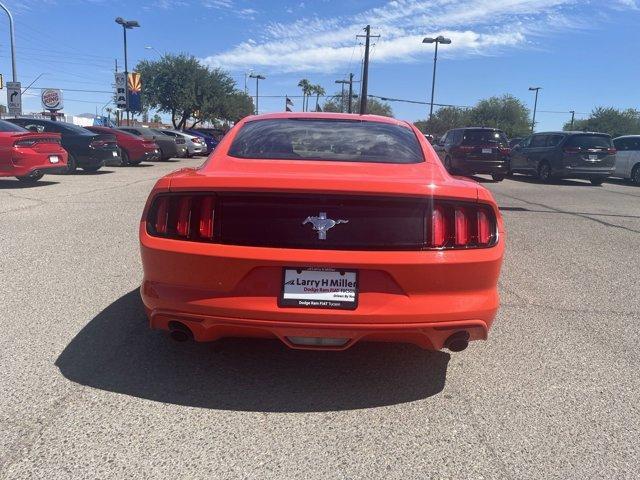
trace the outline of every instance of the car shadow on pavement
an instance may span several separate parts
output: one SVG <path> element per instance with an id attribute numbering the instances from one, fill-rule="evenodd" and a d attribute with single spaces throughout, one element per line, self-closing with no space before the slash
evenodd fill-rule
<path id="1" fill-rule="evenodd" d="M 42 187 L 54 185 L 60 182 L 56 182 L 40 180 L 36 182 L 28 183 L 22 182 L 14 178 L 15 179 L 0 179 L 0 189 L 27 189 L 37 187 Z"/>
<path id="2" fill-rule="evenodd" d="M 542 182 L 535 177 L 526 175 L 514 174 L 506 179 L 524 183 L 544 185 L 569 186 L 588 187 L 594 187 L 588 180 L 566 179 L 553 179 L 547 183 Z"/>
<path id="3" fill-rule="evenodd" d="M 241 411 L 296 412 L 336 411 L 384 406 L 423 399 L 443 391 L 450 354 L 425 351 L 411 345 L 378 343 L 360 344 L 342 352 L 288 350 L 279 340 L 227 339 L 215 343 L 173 342 L 164 333 L 150 330 L 137 289 L 120 298 L 100 313 L 83 328 L 58 357 L 55 364 L 67 379 L 86 386 L 165 403 L 205 408 Z"/>

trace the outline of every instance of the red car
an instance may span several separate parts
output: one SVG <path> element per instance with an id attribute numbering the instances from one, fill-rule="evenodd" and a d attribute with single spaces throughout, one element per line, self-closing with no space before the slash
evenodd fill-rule
<path id="1" fill-rule="evenodd" d="M 504 249 L 503 222 L 491 193 L 474 181 L 449 176 L 423 134 L 409 123 L 379 116 L 323 113 L 284 113 L 248 117 L 238 123 L 201 167 L 182 169 L 159 179 L 149 196 L 139 228 L 144 275 L 141 294 L 152 328 L 166 330 L 177 340 L 209 341 L 228 336 L 278 338 L 291 348 L 344 350 L 360 341 L 410 342 L 426 349 L 464 350 L 470 340 L 486 339 L 499 305 L 497 285 Z"/>
<path id="2" fill-rule="evenodd" d="M 126 166 L 137 165 L 143 161 L 152 161 L 159 160 L 160 156 L 160 151 L 158 145 L 153 141 L 145 139 L 124 131 L 117 129 L 99 126 L 84 127 L 94 133 L 103 134 L 113 134 L 116 138 L 117 144 L 121 152 L 121 165 Z"/>
<path id="3" fill-rule="evenodd" d="M 68 155 L 61 145 L 60 134 L 54 133 L 33 133 L 24 128 L 0 119 L 0 177 L 14 176 L 19 180 L 25 182 L 35 182 L 42 178 L 45 173 L 62 173 L 66 170 Z"/>

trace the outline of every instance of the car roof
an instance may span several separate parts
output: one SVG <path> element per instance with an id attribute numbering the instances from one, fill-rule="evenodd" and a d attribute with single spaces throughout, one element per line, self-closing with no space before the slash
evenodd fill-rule
<path id="1" fill-rule="evenodd" d="M 389 117 L 367 114 L 363 115 L 357 114 L 322 112 L 280 112 L 248 116 L 242 122 L 248 122 L 260 120 L 277 119 L 314 119 L 337 120 L 367 121 L 399 125 L 406 127 L 411 125 L 408 122 Z"/>
<path id="2" fill-rule="evenodd" d="M 614 139 L 631 138 L 640 138 L 640 135 L 621 135 L 623 136 L 615 137 Z"/>
<path id="3" fill-rule="evenodd" d="M 548 131 L 544 132 L 535 132 L 534 135 L 544 134 L 548 135 L 549 134 L 572 135 L 597 135 L 610 136 L 609 134 L 600 132 L 580 131 Z"/>

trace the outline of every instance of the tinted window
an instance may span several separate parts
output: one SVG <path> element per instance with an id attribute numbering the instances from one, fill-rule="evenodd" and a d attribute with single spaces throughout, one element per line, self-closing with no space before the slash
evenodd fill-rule
<path id="1" fill-rule="evenodd" d="M 546 146 L 547 142 L 547 135 L 534 135 L 532 138 L 530 146 L 533 148 L 544 147 Z"/>
<path id="2" fill-rule="evenodd" d="M 578 148 L 608 148 L 612 146 L 611 136 L 605 135 L 595 135 L 586 134 L 582 135 L 574 135 L 570 137 L 567 141 L 565 146 L 569 147 Z"/>
<path id="3" fill-rule="evenodd" d="M 508 140 L 505 133 L 499 130 L 479 129 L 475 130 L 471 129 L 466 129 L 463 134 L 462 144 L 468 145 L 487 144 L 493 144 L 508 145 Z"/>
<path id="4" fill-rule="evenodd" d="M 135 129 L 120 129 L 121 131 L 132 134 L 138 136 L 142 135 L 140 134 L 142 133 Z"/>
<path id="5" fill-rule="evenodd" d="M 235 138 L 229 150 L 229 155 L 241 158 L 315 160 L 385 163 L 417 163 L 423 161 L 422 153 L 416 137 L 412 130 L 398 125 L 366 121 L 299 119 L 273 119 L 253 121 L 245 124 Z"/>
<path id="6" fill-rule="evenodd" d="M 621 151 L 636 151 L 640 150 L 640 137 L 629 137 L 625 138 L 620 138 L 613 141 L 615 148 Z"/>
<path id="7" fill-rule="evenodd" d="M 549 135 L 548 138 L 547 142 L 547 146 L 552 147 L 554 147 L 560 144 L 564 137 L 563 135 L 558 134 L 556 135 Z"/>
<path id="8" fill-rule="evenodd" d="M 530 136 L 525 138 L 519 143 L 519 146 L 523 148 L 527 148 L 530 147 L 532 137 Z"/>
<path id="9" fill-rule="evenodd" d="M 47 131 L 57 131 L 63 133 L 77 135 L 93 135 L 93 133 L 82 127 L 73 124 L 60 122 L 56 123 L 53 122 L 49 123 L 47 122 L 45 129 Z"/>
<path id="10" fill-rule="evenodd" d="M 5 132 L 23 132 L 23 133 L 27 131 L 25 128 L 3 120 L 0 120 L 0 131 Z"/>

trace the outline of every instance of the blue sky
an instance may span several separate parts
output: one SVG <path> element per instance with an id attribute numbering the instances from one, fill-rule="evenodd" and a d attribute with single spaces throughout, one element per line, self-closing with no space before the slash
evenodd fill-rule
<path id="1" fill-rule="evenodd" d="M 640 64 L 637 60 L 640 43 L 640 0 L 431 0 L 350 0 L 281 1 L 269 0 L 140 0 L 134 1 L 70 0 L 5 0 L 15 17 L 18 78 L 24 87 L 43 73 L 29 93 L 38 94 L 40 86 L 65 89 L 65 112 L 75 114 L 99 110 L 109 101 L 115 58 L 122 65 L 122 29 L 113 21 L 116 16 L 138 20 L 142 26 L 129 34 L 129 69 L 140 59 L 159 56 L 150 46 L 161 52 L 190 52 L 210 66 L 226 68 L 243 89 L 245 72 L 252 70 L 268 77 L 260 85 L 260 109 L 265 112 L 282 110 L 284 101 L 267 95 L 298 95 L 297 83 L 302 77 L 322 85 L 329 93 L 339 90 L 333 82 L 351 71 L 359 77 L 363 47 L 355 37 L 368 22 L 380 37 L 372 48 L 369 93 L 380 96 L 425 101 L 430 93 L 433 46 L 420 44 L 422 37 L 443 34 L 453 39 L 452 45 L 441 47 L 435 102 L 470 106 L 480 99 L 509 92 L 532 106 L 533 98 L 528 86 L 541 86 L 537 129 L 558 129 L 571 116 L 566 112 L 576 109 L 578 118 L 598 105 L 640 108 Z M 11 76 L 7 21 L 3 14 L 0 20 L 0 70 L 7 81 Z M 396 117 L 414 120 L 426 117 L 427 106 L 392 102 Z M 39 111 L 39 96 L 24 97 L 25 111 Z M 251 81 L 248 91 L 253 95 L 255 86 Z"/>

